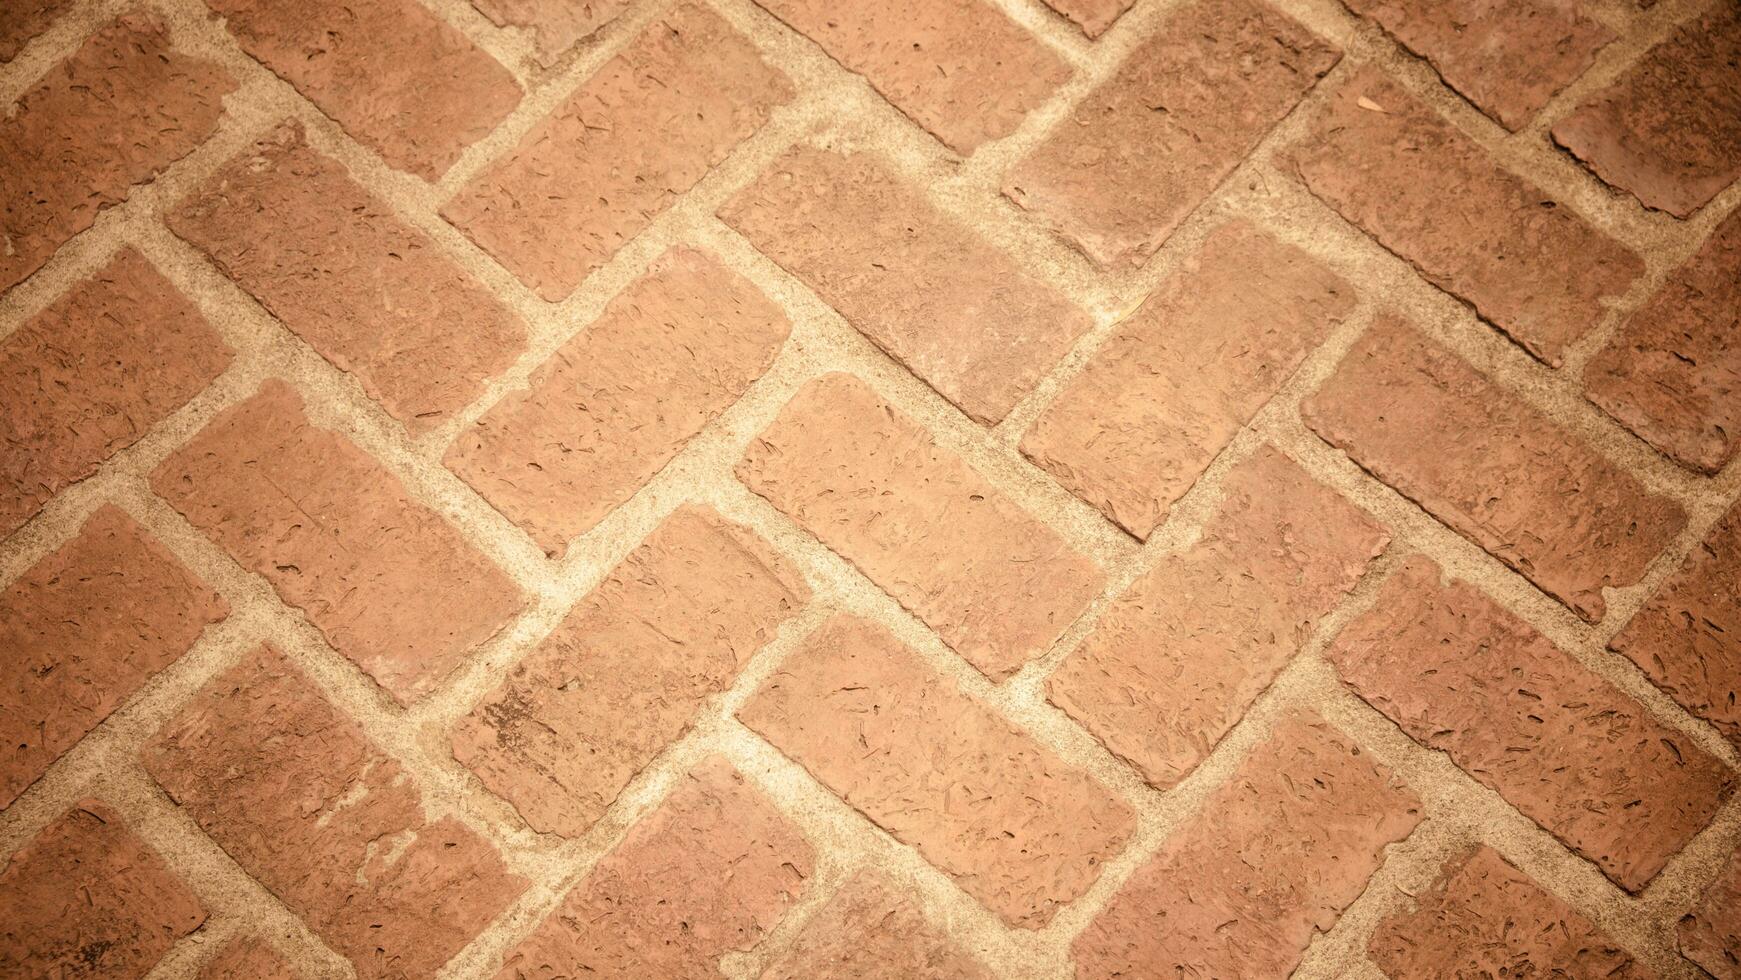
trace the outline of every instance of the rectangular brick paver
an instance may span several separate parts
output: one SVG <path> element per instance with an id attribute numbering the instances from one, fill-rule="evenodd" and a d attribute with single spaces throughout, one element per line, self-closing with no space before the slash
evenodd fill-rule
<path id="1" fill-rule="evenodd" d="M 1677 927 L 1679 946 L 1682 953 L 1718 980 L 1734 980 L 1741 975 L 1741 852 L 1737 852 L 1687 916 L 1681 919 Z"/>
<path id="2" fill-rule="evenodd" d="M 760 975 L 760 980 L 912 980 L 993 980 L 993 975 L 926 919 L 908 890 L 871 871 L 861 871 L 850 880 L 806 924 L 790 949 Z"/>
<path id="3" fill-rule="evenodd" d="M 629 9 L 633 0 L 479 0 L 471 0 L 472 6 L 499 26 L 511 26 L 529 30 L 533 37 L 538 61 L 545 68 L 553 66 L 566 52 Z"/>
<path id="4" fill-rule="evenodd" d="M 1133 6 L 1136 0 L 1045 0 L 1045 4 L 1078 25 L 1090 39 L 1097 38 Z"/>

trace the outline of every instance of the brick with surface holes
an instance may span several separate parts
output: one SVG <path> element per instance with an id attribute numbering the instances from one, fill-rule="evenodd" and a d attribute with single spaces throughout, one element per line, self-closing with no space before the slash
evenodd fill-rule
<path id="1" fill-rule="evenodd" d="M 473 6 L 498 26 L 511 26 L 529 29 L 533 35 L 537 59 L 543 67 L 551 67 L 569 50 L 626 11 L 634 0 L 502 0 L 471 0 Z"/>
<path id="2" fill-rule="evenodd" d="M 0 64 L 9 62 L 35 38 L 47 30 L 61 13 L 72 4 L 72 0 L 11 0 L 8 6 L 7 16 L 0 24 Z"/>
<path id="3" fill-rule="evenodd" d="M 876 871 L 862 871 L 849 880 L 834 897 L 808 921 L 788 951 L 762 973 L 759 980 L 916 980 L 993 980 L 993 974 L 967 954 L 947 934 L 927 920 L 909 890 L 890 881 Z"/>
<path id="4" fill-rule="evenodd" d="M 1718 980 L 1741 980 L 1741 850 L 1729 859 L 1726 867 L 1705 891 L 1697 905 L 1677 924 L 1680 951 Z"/>
<path id="5" fill-rule="evenodd" d="M 281 955 L 260 940 L 252 938 L 238 938 L 230 941 L 209 960 L 199 973 L 199 980 L 300 980 L 300 975 L 294 971 Z"/>
<path id="6" fill-rule="evenodd" d="M 1134 5 L 1135 0 L 1045 0 L 1046 4 L 1078 25 L 1090 39 L 1098 38 L 1126 11 Z"/>

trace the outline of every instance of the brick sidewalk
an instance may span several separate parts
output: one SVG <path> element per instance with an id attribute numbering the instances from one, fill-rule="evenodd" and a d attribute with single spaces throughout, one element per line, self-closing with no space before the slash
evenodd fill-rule
<path id="1" fill-rule="evenodd" d="M 0 977 L 619 978 L 1741 977 L 1741 8 L 1732 0 L 943 0 L 907 5 L 863 0 L 8 0 L 0 32 L 0 604 Z"/>

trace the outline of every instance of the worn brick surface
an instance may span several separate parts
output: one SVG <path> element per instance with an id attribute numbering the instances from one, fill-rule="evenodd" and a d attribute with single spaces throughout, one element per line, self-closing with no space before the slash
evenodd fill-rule
<path id="1" fill-rule="evenodd" d="M 953 453 L 937 445 L 924 429 L 885 403 L 858 378 L 836 372 L 805 385 L 752 445 L 737 466 L 738 478 L 843 556 L 943 637 L 944 641 L 993 680 L 1005 678 L 1055 642 L 1103 585 L 1104 573 L 1057 534 L 1016 505 Z"/>
<path id="2" fill-rule="evenodd" d="M 299 980 L 299 976 L 279 953 L 259 940 L 250 938 L 237 938 L 227 943 L 204 966 L 198 976 L 200 980 Z"/>
<path id="3" fill-rule="evenodd" d="M 57 17 L 71 5 L 72 0 L 11 0 L 7 8 L 7 16 L 0 24 L 0 63 L 10 62 L 32 40 L 49 28 Z"/>
<path id="4" fill-rule="evenodd" d="M 634 0 L 498 0 L 471 0 L 474 7 L 499 26 L 512 26 L 529 30 L 533 37 L 538 61 L 545 67 L 553 66 L 566 52 L 629 9 Z"/>
<path id="5" fill-rule="evenodd" d="M 1134 5 L 1135 0 L 1045 0 L 1047 5 L 1077 24 L 1089 38 L 1097 38 L 1107 29 L 1126 11 Z"/>
<path id="6" fill-rule="evenodd" d="M 571 538 L 586 531 L 633 494 L 768 369 L 791 330 L 786 315 L 751 284 L 707 254 L 678 247 L 653 264 L 652 270 L 616 297 L 598 319 L 560 349 L 534 373 L 529 390 L 508 394 L 448 448 L 445 463 L 552 554 L 562 554 Z"/>
<path id="7" fill-rule="evenodd" d="M 1003 192 L 1099 265 L 1140 265 L 1338 61 L 1339 51 L 1260 0 L 1201 0 L 1164 20 L 1153 39 L 1127 57 L 1119 71 L 1072 110 L 1037 149 L 1009 173 Z"/>
<path id="8" fill-rule="evenodd" d="M 342 435 L 310 424 L 297 391 L 276 379 L 264 383 L 257 394 L 225 411 L 151 473 L 151 487 L 247 569 L 265 577 L 286 602 L 302 610 L 331 643 L 401 702 L 412 701 L 440 681 L 464 656 L 498 630 L 522 602 L 514 583 L 473 549 L 443 518 L 410 498 L 399 480 Z"/>
<path id="9" fill-rule="evenodd" d="M 1718 980 L 1736 980 L 1741 977 L 1741 853 L 1737 853 L 1717 880 L 1708 887 L 1695 907 L 1678 925 L 1679 946 L 1683 954 Z"/>
<path id="10" fill-rule="evenodd" d="M 875 872 L 859 872 L 807 922 L 791 949 L 761 974 L 761 980 L 812 980 L 825 977 L 834 980 L 990 980 L 995 976 L 927 920 L 907 890 Z"/>

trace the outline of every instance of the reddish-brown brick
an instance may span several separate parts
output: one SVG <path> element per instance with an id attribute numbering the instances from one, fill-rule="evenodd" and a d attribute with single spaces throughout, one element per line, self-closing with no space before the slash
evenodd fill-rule
<path id="1" fill-rule="evenodd" d="M 545 67 L 551 67 L 570 49 L 627 10 L 634 0 L 475 0 L 471 0 L 473 6 L 497 25 L 526 28 L 532 33 L 538 62 Z"/>
<path id="2" fill-rule="evenodd" d="M 1009 173 L 1003 192 L 1099 265 L 1141 265 L 1156 251 L 1183 219 L 1229 175 L 1260 141 L 1340 59 L 1339 51 L 1259 0 L 1201 0 L 1164 21 L 1153 38 L 1126 58 L 1121 69 L 1059 122 L 1043 144 Z"/>
<path id="3" fill-rule="evenodd" d="M 429 977 L 525 889 L 526 881 L 508 873 L 494 848 L 452 817 L 429 821 L 411 776 L 370 742 L 357 723 L 338 712 L 278 651 L 263 647 L 211 681 L 141 750 L 145 767 L 173 801 L 247 871 L 308 922 L 315 932 L 351 961 L 364 979 Z"/>
<path id="4" fill-rule="evenodd" d="M 1416 555 L 1385 585 L 1373 609 L 1343 631 L 1327 654 L 1351 688 L 1424 746 L 1446 752 L 1454 762 L 1630 891 L 1639 891 L 1692 836 L 1703 829 L 1734 788 L 1735 777 L 1691 740 L 1656 721 L 1643 707 L 1571 658 L 1521 620 L 1463 582 L 1442 583 L 1438 566 Z"/>
<path id="5" fill-rule="evenodd" d="M 1489 381 L 1457 356 L 1395 318 L 1386 317 L 1355 345 L 1329 381 L 1301 405 L 1306 424 L 1368 471 L 1594 623 L 1606 613 L 1603 588 L 1631 586 L 1684 525 L 1684 512 L 1671 499 L 1652 495 L 1639 481 L 1514 395 Z"/>
<path id="6" fill-rule="evenodd" d="M 253 397 L 225 411 L 151 473 L 151 487 L 247 569 L 265 577 L 287 604 L 300 608 L 340 653 L 350 658 L 402 704 L 415 699 L 437 684 L 467 653 L 495 633 L 522 605 L 512 581 L 475 551 L 440 516 L 410 498 L 399 480 L 342 435 L 313 426 L 304 414 L 300 396 L 285 383 L 272 378 Z"/>
<path id="7" fill-rule="evenodd" d="M 659 809 L 631 829 L 620 847 L 604 858 L 535 932 L 510 953 L 496 980 L 545 980 L 557 977 L 665 978 L 717 976 L 720 956 L 753 947 L 770 931 L 801 892 L 811 872 L 814 851 L 801 833 L 719 756 L 704 759 L 672 792 Z"/>
<path id="8" fill-rule="evenodd" d="M 1364 889 L 1388 845 L 1406 837 L 1420 820 L 1420 802 L 1385 769 L 1316 718 L 1284 718 L 1270 739 L 1254 750 L 1231 779 L 1131 878 L 1074 942 L 1078 980 L 1120 977 L 1286 977 L 1293 971 L 1315 932 L 1328 929 Z"/>
<path id="9" fill-rule="evenodd" d="M 975 420 L 996 423 L 1049 371 L 1090 323 L 1088 316 L 1055 290 L 1026 274 L 1013 260 L 934 208 L 920 193 L 867 153 L 842 154 L 800 145 L 719 211 L 720 216 L 788 271 L 810 286 L 854 327 Z"/>
<path id="10" fill-rule="evenodd" d="M 654 756 L 687 731 L 704 700 L 729 686 L 746 663 L 809 597 L 803 579 L 748 529 L 722 520 L 710 507 L 688 506 L 670 516 L 458 725 L 451 740 L 455 758 L 478 774 L 486 786 L 509 801 L 534 830 L 574 837 L 585 832 Z"/>
<path id="11" fill-rule="evenodd" d="M 62 488 L 91 476 L 105 460 L 134 443 L 152 427 L 187 403 L 227 367 L 233 353 L 198 311 L 137 252 L 125 247 L 114 259 L 0 341 L 0 453 L 0 538 L 20 527 Z"/>
<path id="12" fill-rule="evenodd" d="M 1710 885 L 1697 906 L 1677 924 L 1680 951 L 1717 980 L 1741 980 L 1741 850 L 1731 857 L 1721 877 Z"/>
<path id="13" fill-rule="evenodd" d="M 1124 323 L 1039 417 L 1021 441 L 1021 452 L 1137 538 L 1146 538 L 1234 436 L 1279 389 L 1307 355 L 1353 310 L 1354 289 L 1302 250 L 1281 244 L 1242 220 L 1218 228 L 1195 257 Z"/>
<path id="14" fill-rule="evenodd" d="M 299 980 L 299 974 L 293 970 L 281 955 L 256 938 L 238 938 L 230 941 L 209 960 L 199 973 L 199 980 Z"/>
<path id="15" fill-rule="evenodd" d="M 747 40 L 711 11 L 686 2 L 656 21 L 505 155 L 449 201 L 441 213 L 546 300 L 559 301 L 765 123 L 775 107 L 792 99 L 794 89 L 783 75 L 766 64 Z"/>
<path id="16" fill-rule="evenodd" d="M 0 21 L 0 64 L 11 61 L 32 40 L 46 30 L 62 12 L 71 5 L 71 0 L 9 0 L 6 19 Z"/>
<path id="17" fill-rule="evenodd" d="M 1227 475 L 1222 509 L 1189 552 L 1167 559 L 1144 576 L 1103 614 L 1095 629 L 1048 680 L 1049 697 L 1118 755 L 1137 766 L 1152 784 L 1166 789 L 1185 777 L 1240 719 L 1307 639 L 1319 620 L 1341 601 L 1389 539 L 1384 530 L 1346 500 L 1310 478 L 1291 461 L 1268 447 Z"/>
<path id="18" fill-rule="evenodd" d="M 1105 574 L 1052 530 L 1019 507 L 952 452 L 938 446 L 923 429 L 888 405 L 858 378 L 836 372 L 806 384 L 748 450 L 736 469 L 740 479 L 848 560 L 943 637 L 944 641 L 988 676 L 1001 680 L 1050 647 L 1101 589 Z"/>
<path id="19" fill-rule="evenodd" d="M 909 892 L 873 871 L 860 871 L 808 922 L 790 949 L 762 973 L 759 980 L 915 980 L 992 980 L 993 975 L 926 919 Z"/>
<path id="20" fill-rule="evenodd" d="M 1025 928 L 1042 928 L 1061 906 L 1075 900 L 1098 878 L 1102 863 L 1117 854 L 1134 829 L 1134 814 L 1108 791 L 941 676 L 884 628 L 844 614 L 826 623 L 770 677 L 738 716 L 892 836 L 909 844 L 1007 922 Z"/>
<path id="21" fill-rule="evenodd" d="M 655 262 L 650 272 L 614 299 L 600 318 L 562 347 L 532 375 L 530 389 L 509 394 L 451 445 L 445 463 L 553 556 L 564 552 L 570 539 L 588 530 L 637 491 L 769 368 L 791 329 L 783 312 L 747 281 L 707 254 L 679 247 Z"/>
<path id="22" fill-rule="evenodd" d="M 1448 861 L 1434 887 L 1415 896 L 1413 908 L 1382 919 L 1369 943 L 1369 954 L 1391 980 L 1436 980 L 1447 977 L 1552 977 L 1567 980 L 1641 980 L 1653 976 L 1598 930 L 1589 920 L 1549 893 L 1485 845 Z"/>
<path id="23" fill-rule="evenodd" d="M 86 799 L 14 854 L 0 875 L 0 975 L 19 978 L 110 978 L 124 980 L 143 978 L 180 938 L 198 929 L 207 916 L 198 899 L 170 872 L 161 858 L 128 830 L 117 814 L 95 800 Z"/>
<path id="24" fill-rule="evenodd" d="M 522 92 L 510 73 L 461 33 L 414 0 L 206 0 L 244 50 L 303 94 L 356 139 L 376 151 L 391 166 L 433 180 L 440 178 L 468 146 L 490 133 L 519 103 Z"/>
<path id="25" fill-rule="evenodd" d="M 100 211 L 127 200 L 132 186 L 147 181 L 202 143 L 216 129 L 224 96 L 236 87 L 229 75 L 215 65 L 173 51 L 167 27 L 153 14 L 132 12 L 99 31 L 0 116 L 0 286 L 2 292 L 32 274 L 68 239 L 90 227 Z"/>
<path id="26" fill-rule="evenodd" d="M 437 424 L 478 397 L 485 379 L 508 368 L 525 345 L 522 321 L 444 255 L 434 241 L 400 221 L 389 208 L 350 178 L 342 166 L 307 147 L 300 123 L 282 125 L 214 175 L 203 188 L 166 217 L 172 230 L 207 254 L 222 271 L 338 368 L 351 374 L 394 416 L 418 432 Z"/>
<path id="27" fill-rule="evenodd" d="M 1134 4 L 1136 0 L 1045 0 L 1047 5 L 1077 24 L 1090 39 L 1096 38 L 1106 30 Z"/>

